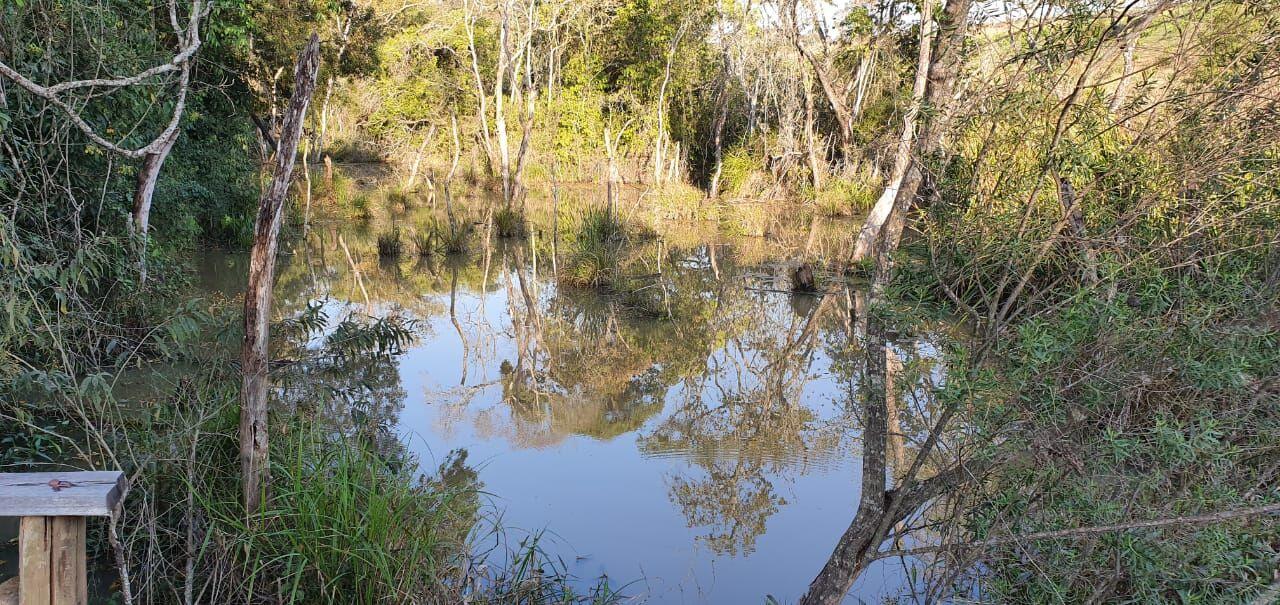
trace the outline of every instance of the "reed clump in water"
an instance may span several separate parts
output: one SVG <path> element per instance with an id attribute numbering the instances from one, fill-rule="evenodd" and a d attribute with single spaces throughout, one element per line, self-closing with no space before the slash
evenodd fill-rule
<path id="1" fill-rule="evenodd" d="M 386 259 L 392 259 L 400 257 L 403 252 L 404 245 L 400 229 L 399 227 L 394 227 L 388 231 L 381 233 L 377 236 L 376 245 L 379 257 Z"/>

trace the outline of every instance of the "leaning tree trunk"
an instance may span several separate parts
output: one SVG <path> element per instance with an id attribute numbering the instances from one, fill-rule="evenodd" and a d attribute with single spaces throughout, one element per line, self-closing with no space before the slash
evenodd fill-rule
<path id="1" fill-rule="evenodd" d="M 932 30 L 932 0 L 926 0 L 922 6 L 919 52 L 911 102 L 904 117 L 903 129 L 898 142 L 893 168 L 887 185 L 866 219 L 856 239 L 852 260 L 857 263 L 869 255 L 891 213 L 910 166 L 916 135 L 917 123 L 924 100 L 927 86 L 927 76 L 931 58 Z"/>
<path id="2" fill-rule="evenodd" d="M 299 56 L 294 73 L 294 92 L 284 119 L 271 182 L 260 198 L 250 263 L 249 278 L 244 304 L 244 339 L 242 349 L 242 406 L 240 422 L 240 455 L 242 468 L 243 492 L 247 515 L 259 512 L 269 484 L 267 407 L 268 393 L 268 355 L 269 325 L 275 263 L 283 206 L 289 187 L 306 111 L 315 88 L 320 61 L 318 37 L 313 33 L 308 44 Z"/>
<path id="3" fill-rule="evenodd" d="M 912 104 L 906 115 L 890 182 L 866 219 L 855 243 L 853 261 L 857 262 L 871 255 L 885 225 L 896 212 L 899 220 L 905 221 L 906 208 L 915 201 L 925 176 L 921 167 L 913 158 L 913 154 L 930 155 L 937 152 L 951 112 L 953 89 L 960 65 L 959 55 L 967 25 L 967 17 L 972 0 L 947 0 L 942 17 L 942 24 L 945 28 L 939 36 L 937 54 L 932 55 L 932 28 L 922 27 L 919 55 Z M 917 146 L 915 132 L 922 105 L 936 110 L 932 119 L 924 121 Z M 922 21 L 926 26 L 931 23 L 932 1 L 923 4 Z M 895 231 L 889 250 L 896 249 L 900 228 Z"/>
<path id="4" fill-rule="evenodd" d="M 178 137 L 180 131 L 176 129 L 166 137 L 158 150 L 146 156 L 137 177 L 137 184 L 134 195 L 131 227 L 139 239 L 139 258 L 138 263 L 140 284 L 147 281 L 147 265 L 146 261 L 149 224 L 149 216 L 155 189 L 160 172 Z"/>

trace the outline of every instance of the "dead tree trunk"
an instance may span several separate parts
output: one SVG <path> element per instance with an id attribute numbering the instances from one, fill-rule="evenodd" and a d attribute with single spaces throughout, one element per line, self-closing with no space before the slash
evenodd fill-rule
<path id="1" fill-rule="evenodd" d="M 250 262 L 249 279 L 244 304 L 244 339 L 242 349 L 242 406 L 240 422 L 240 450 L 244 500 L 247 514 L 252 515 L 259 511 L 269 485 L 267 405 L 268 399 L 268 357 L 269 325 L 275 263 L 283 206 L 288 190 L 307 108 L 315 89 L 320 61 L 318 36 L 313 34 L 308 44 L 299 56 L 294 73 L 294 92 L 284 119 L 271 182 L 260 198 Z"/>

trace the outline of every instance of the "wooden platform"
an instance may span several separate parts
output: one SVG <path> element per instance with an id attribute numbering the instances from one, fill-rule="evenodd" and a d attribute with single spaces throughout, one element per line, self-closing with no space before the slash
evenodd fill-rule
<path id="1" fill-rule="evenodd" d="M 119 471 L 72 471 L 67 472 L 13 473 L 0 473 L 0 516 L 26 517 L 31 516 L 109 516 L 121 494 L 124 484 L 124 474 Z"/>
<path id="2" fill-rule="evenodd" d="M 0 605 L 86 605 L 88 600 L 86 577 L 86 518 L 111 515 L 124 490 L 124 474 L 119 471 L 72 471 L 32 473 L 0 473 L 0 516 L 21 517 L 19 536 L 19 576 L 0 583 Z"/>

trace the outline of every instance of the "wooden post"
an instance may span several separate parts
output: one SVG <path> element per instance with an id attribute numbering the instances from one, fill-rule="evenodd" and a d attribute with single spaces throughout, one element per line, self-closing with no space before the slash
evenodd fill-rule
<path id="1" fill-rule="evenodd" d="M 86 516 L 110 516 L 123 491 L 124 477 L 120 471 L 97 472 L 0 473 L 0 516 L 21 516 L 19 536 L 19 576 L 0 584 L 0 605 L 86 605 L 88 601 L 86 557 Z"/>

